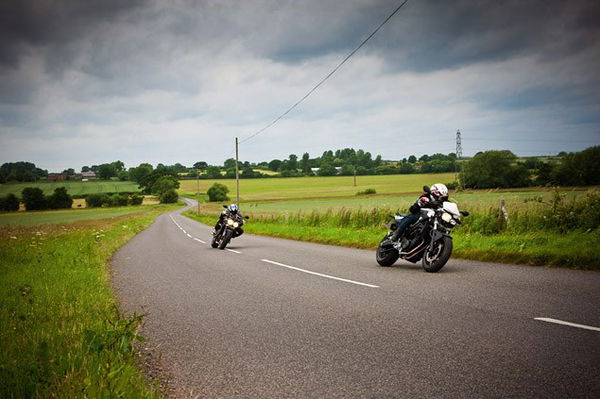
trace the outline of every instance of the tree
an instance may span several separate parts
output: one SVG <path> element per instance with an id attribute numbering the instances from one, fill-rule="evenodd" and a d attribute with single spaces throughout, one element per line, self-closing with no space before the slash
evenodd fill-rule
<path id="1" fill-rule="evenodd" d="M 20 205 L 19 200 L 14 193 L 9 193 L 6 197 L 0 198 L 0 209 L 4 211 L 18 211 Z"/>
<path id="2" fill-rule="evenodd" d="M 132 205 L 141 205 L 143 202 L 144 197 L 135 193 L 131 195 L 131 196 L 129 199 L 129 204 Z"/>
<path id="3" fill-rule="evenodd" d="M 84 172 L 89 172 L 91 170 L 89 166 L 83 166 L 81 169 L 82 174 Z"/>
<path id="4" fill-rule="evenodd" d="M 27 181 L 35 181 L 48 175 L 47 171 L 36 167 L 34 163 L 19 161 L 21 162 L 9 163 L 4 163 L 0 168 L 0 175 L 3 181 L 18 181 L 22 182 Z"/>
<path id="5" fill-rule="evenodd" d="M 120 181 L 125 181 L 129 180 L 129 172 L 127 171 L 120 171 L 122 172 L 118 172 L 117 176 Z"/>
<path id="6" fill-rule="evenodd" d="M 109 200 L 107 195 L 102 193 L 94 193 L 96 194 L 91 194 L 87 195 L 86 199 L 86 206 L 91 208 L 92 207 L 101 207 L 105 204 L 107 204 Z"/>
<path id="7" fill-rule="evenodd" d="M 308 152 L 304 153 L 300 162 L 299 161 L 299 166 L 302 172 L 306 174 L 309 174 L 311 170 L 310 167 L 310 156 Z"/>
<path id="8" fill-rule="evenodd" d="M 337 171 L 334 166 L 328 163 L 322 163 L 317 173 L 317 175 L 322 176 L 332 176 L 337 174 Z"/>
<path id="9" fill-rule="evenodd" d="M 220 168 L 216 166 L 209 166 L 206 171 L 208 179 L 215 179 L 222 178 L 222 176 Z"/>
<path id="10" fill-rule="evenodd" d="M 111 163 L 111 164 L 114 168 L 117 173 L 125 170 L 124 164 L 122 161 L 118 160 L 116 161 Z"/>
<path id="11" fill-rule="evenodd" d="M 155 195 L 161 195 L 166 192 L 170 190 L 174 190 L 179 188 L 180 184 L 178 180 L 174 176 L 170 175 L 165 175 L 160 177 L 152 184 L 151 189 L 151 193 Z"/>
<path id="12" fill-rule="evenodd" d="M 411 155 L 410 157 L 409 155 L 408 162 L 412 164 L 413 164 L 417 162 L 417 159 L 415 155 Z"/>
<path id="13" fill-rule="evenodd" d="M 177 177 L 177 173 L 171 169 L 164 167 L 160 168 L 157 168 L 149 174 L 144 177 L 138 184 L 143 193 L 148 194 L 152 193 L 154 184 L 162 177 L 167 176 L 172 176 L 173 180 L 178 181 Z"/>
<path id="14" fill-rule="evenodd" d="M 214 183 L 207 191 L 207 193 L 211 202 L 225 201 L 229 200 L 229 198 L 226 194 L 230 191 L 229 190 L 225 185 L 218 183 Z"/>
<path id="15" fill-rule="evenodd" d="M 497 188 L 520 187 L 528 185 L 529 181 L 529 173 L 523 165 L 513 165 L 517 158 L 511 151 L 485 151 L 476 155 L 470 160 L 464 163 L 462 173 L 462 180 L 465 186 L 471 188 Z"/>
<path id="16" fill-rule="evenodd" d="M 274 160 L 270 161 L 268 165 L 269 169 L 270 170 L 275 172 L 278 171 L 281 165 L 282 161 L 277 159 L 272 159 Z"/>
<path id="17" fill-rule="evenodd" d="M 230 158 L 226 160 L 225 159 L 224 166 L 225 169 L 229 169 L 234 168 L 235 170 L 236 164 L 236 160 L 232 158 Z"/>
<path id="18" fill-rule="evenodd" d="M 208 167 L 208 166 L 207 162 L 201 161 L 200 161 L 193 164 L 193 168 L 198 170 L 203 171 L 207 169 Z"/>
<path id="19" fill-rule="evenodd" d="M 36 187 L 27 187 L 22 190 L 22 198 L 25 205 L 25 209 L 28 211 L 33 210 L 42 210 L 47 208 L 47 201 L 41 189 Z"/>
<path id="20" fill-rule="evenodd" d="M 159 198 L 161 204 L 162 203 L 176 203 L 178 199 L 178 195 L 175 189 L 169 189 L 161 194 Z"/>
<path id="21" fill-rule="evenodd" d="M 287 166 L 287 170 L 294 171 L 296 171 L 298 168 L 298 164 L 297 159 L 298 159 L 297 155 L 293 154 L 292 153 L 289 157 L 288 163 Z"/>
<path id="22" fill-rule="evenodd" d="M 48 208 L 53 209 L 68 209 L 72 207 L 73 201 L 72 197 L 67 193 L 67 189 L 64 187 L 59 187 L 55 189 L 53 194 L 49 196 L 47 200 Z"/>
<path id="23" fill-rule="evenodd" d="M 101 180 L 102 179 L 107 180 L 117 175 L 117 171 L 114 165 L 112 164 L 101 164 L 98 169 L 98 174 Z"/>
<path id="24" fill-rule="evenodd" d="M 138 167 L 129 169 L 129 176 L 131 180 L 137 182 L 139 185 L 142 180 L 143 180 L 149 175 L 151 174 L 153 170 L 153 166 L 151 164 L 145 163 L 141 163 Z"/>
<path id="25" fill-rule="evenodd" d="M 583 151 L 576 153 L 570 153 L 563 156 L 562 163 L 553 170 L 553 179 L 557 184 L 570 186 L 581 185 L 596 185 L 600 184 L 600 146 L 590 147 Z"/>

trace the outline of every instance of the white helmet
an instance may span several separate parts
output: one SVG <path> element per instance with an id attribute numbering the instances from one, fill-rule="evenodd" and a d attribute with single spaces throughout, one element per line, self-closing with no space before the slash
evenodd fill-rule
<path id="1" fill-rule="evenodd" d="M 431 194 L 435 196 L 437 198 L 444 198 L 448 196 L 448 189 L 445 184 L 437 183 L 430 188 Z"/>

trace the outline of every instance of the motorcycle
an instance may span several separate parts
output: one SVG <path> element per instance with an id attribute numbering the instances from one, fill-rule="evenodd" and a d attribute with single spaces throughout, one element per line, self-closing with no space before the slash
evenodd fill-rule
<path id="1" fill-rule="evenodd" d="M 387 267 L 392 265 L 400 258 L 415 263 L 421 260 L 424 271 L 434 273 L 442 269 L 449 259 L 452 253 L 453 242 L 450 233 L 453 228 L 461 223 L 461 216 L 468 216 L 470 212 L 460 211 L 455 203 L 448 201 L 444 201 L 441 208 L 435 209 L 425 208 L 420 210 L 420 218 L 405 230 L 403 237 L 398 240 L 400 246 L 392 241 L 392 236 L 399 223 L 407 215 L 396 214 L 393 221 L 388 226 L 391 231 L 387 233 L 378 246 L 376 253 L 376 259 L 379 265 Z M 429 193 L 429 186 L 423 186 L 424 191 Z"/>
<path id="2" fill-rule="evenodd" d="M 228 213 L 223 220 L 219 229 L 213 236 L 211 243 L 212 248 L 218 248 L 222 250 L 228 245 L 232 238 L 237 237 L 243 233 L 242 229 L 241 229 L 244 224 L 244 219 L 249 219 L 248 216 L 243 217 L 239 214 L 234 214 Z M 222 206 L 227 209 L 227 204 Z"/>

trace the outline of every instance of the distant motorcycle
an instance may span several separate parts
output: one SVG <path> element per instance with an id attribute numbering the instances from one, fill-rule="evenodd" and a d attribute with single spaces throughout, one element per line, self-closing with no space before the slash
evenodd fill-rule
<path id="1" fill-rule="evenodd" d="M 249 216 L 242 217 L 239 213 L 235 214 L 227 213 L 224 218 L 219 229 L 213 236 L 211 243 L 212 248 L 224 249 L 228 245 L 232 238 L 235 238 L 243 233 L 242 226 L 245 224 L 244 219 L 249 219 Z M 223 205 L 224 208 L 227 208 L 227 205 Z"/>
<path id="2" fill-rule="evenodd" d="M 469 212 L 460 212 L 457 205 L 452 202 L 444 201 L 441 208 L 435 209 L 425 208 L 421 210 L 420 218 L 407 228 L 402 239 L 403 244 L 400 251 L 394 244 L 391 238 L 399 223 L 406 215 L 396 214 L 393 221 L 388 226 L 391 231 L 385 236 L 378 246 L 376 253 L 376 260 L 380 266 L 391 266 L 400 258 L 415 263 L 421 260 L 424 270 L 428 272 L 437 272 L 442 269 L 449 259 L 452 253 L 453 243 L 450 233 L 453 228 L 461 223 L 460 215 L 468 216 Z M 429 191 L 426 185 L 423 190 Z"/>

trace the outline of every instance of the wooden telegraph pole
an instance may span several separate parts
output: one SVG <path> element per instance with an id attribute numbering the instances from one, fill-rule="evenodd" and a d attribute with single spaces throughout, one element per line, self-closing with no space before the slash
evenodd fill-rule
<path id="1" fill-rule="evenodd" d="M 199 175 L 200 171 L 199 169 L 195 170 L 197 171 L 197 210 L 198 216 L 200 213 L 200 192 L 199 190 L 200 186 Z"/>
<path id="2" fill-rule="evenodd" d="M 236 204 L 239 210 L 239 158 L 238 143 L 238 139 L 237 136 L 235 140 L 236 156 Z"/>

